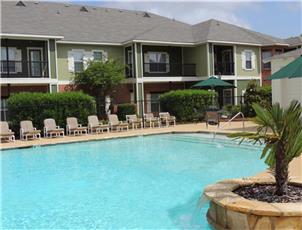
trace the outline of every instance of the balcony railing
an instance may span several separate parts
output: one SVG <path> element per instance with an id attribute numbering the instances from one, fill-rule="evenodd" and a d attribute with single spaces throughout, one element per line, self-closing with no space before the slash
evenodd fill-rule
<path id="1" fill-rule="evenodd" d="M 144 76 L 148 77 L 149 76 L 196 76 L 196 64 L 191 64 L 171 63 L 144 63 Z"/>
<path id="2" fill-rule="evenodd" d="M 4 60 L 6 61 L 1 61 L 0 72 L 1 70 L 1 78 L 47 78 L 49 77 L 48 68 L 48 62 L 42 61 L 16 61 Z"/>
<path id="3" fill-rule="evenodd" d="M 234 75 L 234 62 L 215 62 L 214 64 L 215 72 L 214 70 L 215 74 L 216 75 Z"/>

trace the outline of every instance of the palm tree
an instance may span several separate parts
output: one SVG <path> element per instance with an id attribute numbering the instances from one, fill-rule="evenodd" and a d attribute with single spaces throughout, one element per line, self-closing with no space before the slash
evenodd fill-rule
<path id="1" fill-rule="evenodd" d="M 275 195 L 281 196 L 287 194 L 288 176 L 288 166 L 292 159 L 299 156 L 302 152 L 302 109 L 300 103 L 297 101 L 292 101 L 288 108 L 284 109 L 280 107 L 279 103 L 277 103 L 268 108 L 264 108 L 257 104 L 253 104 L 253 108 L 257 114 L 253 121 L 259 126 L 256 133 L 252 133 L 246 132 L 231 134 L 230 137 L 237 138 L 241 138 L 241 142 L 246 139 L 252 141 L 255 143 L 264 143 L 265 145 L 262 152 L 261 159 L 265 157 L 265 162 L 270 168 L 274 175 L 276 183 Z"/>

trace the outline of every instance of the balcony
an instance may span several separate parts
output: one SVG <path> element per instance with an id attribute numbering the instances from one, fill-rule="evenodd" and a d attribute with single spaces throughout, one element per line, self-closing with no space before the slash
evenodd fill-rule
<path id="1" fill-rule="evenodd" d="M 191 64 L 171 63 L 144 63 L 144 76 L 147 77 L 155 77 L 168 76 L 166 77 L 173 76 L 196 76 L 196 64 Z"/>
<path id="2" fill-rule="evenodd" d="M 215 73 L 213 74 L 218 75 L 234 75 L 234 62 L 215 62 L 214 65 Z"/>
<path id="3" fill-rule="evenodd" d="M 0 65 L 1 74 L 1 78 L 49 78 L 48 66 L 48 62 L 42 61 L 18 61 L 4 60 L 6 61 L 1 61 L 1 67 Z"/>

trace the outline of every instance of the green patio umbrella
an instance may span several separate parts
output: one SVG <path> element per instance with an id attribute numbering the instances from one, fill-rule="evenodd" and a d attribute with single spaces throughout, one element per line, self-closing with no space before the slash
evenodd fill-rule
<path id="1" fill-rule="evenodd" d="M 219 78 L 214 76 L 210 76 L 207 80 L 201 81 L 193 85 L 191 88 L 207 89 L 211 89 L 211 90 L 215 91 L 215 89 L 220 89 L 235 88 L 235 86 L 230 83 L 227 82 L 222 80 Z M 212 104 L 214 107 L 214 97 L 212 97 Z"/>
<path id="2" fill-rule="evenodd" d="M 208 80 L 201 81 L 193 85 L 191 88 L 209 89 L 224 88 L 235 88 L 235 86 L 230 83 L 227 82 L 222 80 L 221 79 L 214 76 L 212 76 L 207 79 Z"/>
<path id="3" fill-rule="evenodd" d="M 299 57 L 290 63 L 279 70 L 269 77 L 270 80 L 288 78 L 295 78 L 302 77 L 302 56 Z"/>

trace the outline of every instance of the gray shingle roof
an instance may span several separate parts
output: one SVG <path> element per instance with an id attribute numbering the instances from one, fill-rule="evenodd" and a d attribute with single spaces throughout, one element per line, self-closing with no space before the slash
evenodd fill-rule
<path id="1" fill-rule="evenodd" d="M 298 49 L 296 49 L 288 52 L 276 55 L 273 56 L 265 59 L 262 61 L 265 63 L 272 61 L 270 60 L 285 58 L 292 57 L 296 58 L 302 55 L 302 48 Z"/>
<path id="2" fill-rule="evenodd" d="M 302 45 L 302 35 L 299 36 L 293 37 L 292 37 L 285 39 L 285 42 L 289 44 L 291 46 L 295 46 Z"/>
<path id="3" fill-rule="evenodd" d="M 87 12 L 81 10 L 81 5 L 73 5 L 61 3 L 47 2 L 24 2 L 26 6 L 16 6 L 17 1 L 12 1 L 8 2 L 2 2 L 2 33 L 15 34 L 28 34 L 43 35 L 64 36 L 64 41 L 111 43 L 122 43 L 133 40 L 143 40 L 165 42 L 194 43 L 201 43 L 210 40 L 249 43 L 264 45 L 270 45 L 278 43 L 284 43 L 283 40 L 255 32 L 233 25 L 215 20 L 209 20 L 192 26 L 188 24 L 150 13 L 150 17 L 144 17 L 145 12 L 138 11 L 111 9 L 98 7 L 86 6 Z"/>

